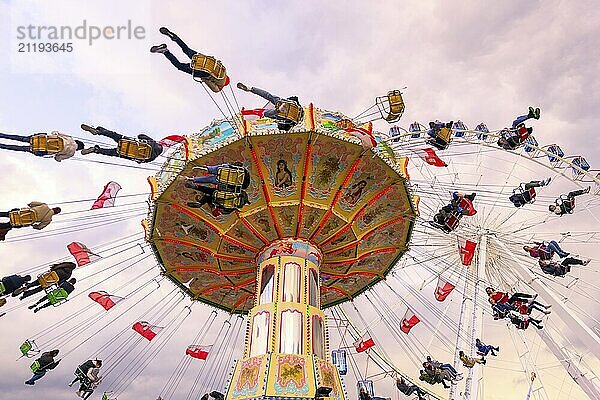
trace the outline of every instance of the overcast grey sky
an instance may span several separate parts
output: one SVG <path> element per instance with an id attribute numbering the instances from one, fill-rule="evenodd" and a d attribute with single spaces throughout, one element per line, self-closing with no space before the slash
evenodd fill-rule
<path id="1" fill-rule="evenodd" d="M 569 155 L 582 154 L 599 170 L 597 130 L 600 104 L 600 51 L 596 41 L 600 34 L 600 9 L 596 1 L 463 1 L 459 2 L 417 1 L 245 1 L 153 1 L 0 1 L 0 132 L 24 134 L 57 130 L 83 138 L 79 124 L 100 125 L 133 135 L 144 132 L 158 139 L 169 134 L 197 132 L 221 114 L 199 85 L 172 67 L 162 56 L 148 53 L 151 44 L 172 43 L 157 32 L 160 26 L 169 26 L 192 47 L 206 54 L 214 54 L 225 63 L 233 82 L 241 81 L 282 95 L 297 94 L 301 101 L 354 116 L 371 105 L 375 97 L 405 85 L 406 112 L 400 124 L 405 127 L 413 121 L 461 119 L 471 127 L 483 121 L 492 129 L 506 126 L 530 104 L 542 108 L 542 118 L 535 123 L 535 133 L 540 143 L 560 143 Z M 121 183 L 123 195 L 148 192 L 145 177 L 153 172 L 70 159 L 61 163 L 4 150 L 0 159 L 3 186 L 0 209 L 11 209 L 35 200 L 64 205 L 65 215 L 50 226 L 67 233 L 24 241 L 11 241 L 0 244 L 1 276 L 26 270 L 66 256 L 66 244 L 74 240 L 96 245 L 139 232 L 144 203 L 127 206 L 126 219 L 94 229 L 80 230 L 79 214 L 67 214 L 89 207 L 88 203 L 63 204 L 68 201 L 95 198 L 110 179 Z M 131 322 L 111 327 L 63 361 L 60 366 L 31 389 L 21 383 L 29 377 L 28 360 L 15 361 L 19 342 L 90 303 L 84 295 L 63 306 L 33 316 L 25 307 L 1 317 L 0 382 L 3 400 L 22 399 L 34 395 L 51 399 L 73 398 L 73 391 L 65 386 L 75 366 Z M 145 39 L 99 39 L 89 46 L 86 40 L 74 40 L 72 53 L 18 53 L 19 43 L 35 42 L 16 38 L 18 26 L 80 26 L 85 19 L 87 26 L 115 26 L 127 24 L 144 27 Z M 180 351 L 191 341 L 209 313 L 208 308 L 195 305 L 194 312 L 166 348 L 120 399 L 155 398 L 178 362 Z M 521 369 L 513 350 L 510 358 L 485 374 L 485 399 L 522 399 L 527 388 L 524 374 L 512 371 Z M 549 381 L 563 382 L 547 389 L 549 398 L 585 398 L 547 354 L 539 356 L 552 368 Z M 391 340 L 381 342 L 411 377 L 418 374 Z M 129 318 L 139 315 L 160 296 L 167 296 L 173 287 L 164 283 Z M 113 288 L 151 266 L 148 261 L 126 273 L 101 291 Z M 507 341 L 505 327 L 487 322 L 491 338 Z M 252 96 L 237 93 L 238 100 L 252 108 L 262 104 Z M 577 220 L 577 229 L 593 229 L 594 219 Z M 381 384 L 380 395 L 394 396 L 389 380 Z M 143 201 L 143 196 L 119 199 L 118 205 Z M 64 347 L 69 348 L 94 331 L 94 327 Z M 77 278 L 89 276 L 92 267 L 77 271 Z M 591 313 L 598 318 L 598 303 L 589 303 Z M 111 272 L 91 278 L 82 287 L 102 279 Z M 379 120 L 374 127 L 384 132 L 390 127 Z M 126 258 L 142 249 L 136 248 L 118 257 Z M 176 398 L 187 396 L 188 382 Z M 93 268 L 111 265 L 112 258 Z M 214 338 L 219 330 L 215 327 L 210 334 Z M 175 312 L 189 303 L 185 299 Z M 598 260 L 597 248 L 591 256 Z"/>

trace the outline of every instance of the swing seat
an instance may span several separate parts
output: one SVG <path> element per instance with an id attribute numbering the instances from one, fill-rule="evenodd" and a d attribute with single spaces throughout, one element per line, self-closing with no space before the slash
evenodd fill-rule
<path id="1" fill-rule="evenodd" d="M 477 131 L 481 133 L 477 133 L 476 136 L 479 140 L 483 140 L 487 139 L 488 135 L 486 134 L 489 133 L 489 129 L 487 127 L 484 123 L 480 123 L 475 129 Z"/>
<path id="2" fill-rule="evenodd" d="M 419 138 L 421 135 L 422 130 L 420 124 L 417 122 L 413 122 L 409 127 L 408 131 L 411 133 L 410 137 L 413 138 Z"/>
<path id="3" fill-rule="evenodd" d="M 225 209 L 239 209 L 243 207 L 243 201 L 240 195 L 229 191 L 220 190 L 216 190 L 213 194 L 213 203 L 218 206 Z"/>
<path id="4" fill-rule="evenodd" d="M 30 142 L 31 150 L 35 152 L 38 151 L 44 152 L 52 154 L 58 153 L 64 149 L 64 143 L 63 139 L 55 135 L 38 134 L 31 137 Z"/>
<path id="5" fill-rule="evenodd" d="M 9 212 L 9 216 L 10 224 L 16 228 L 21 227 L 30 226 L 38 220 L 36 211 L 27 207 L 22 209 Z"/>
<path id="6" fill-rule="evenodd" d="M 335 121 L 335 126 L 341 129 L 351 129 L 355 127 L 355 125 L 350 119 L 344 118 L 340 120 L 336 122 Z"/>
<path id="7" fill-rule="evenodd" d="M 49 301 L 52 306 L 57 306 L 66 301 L 68 296 L 68 294 L 65 289 L 61 287 L 56 289 L 52 291 L 47 294 L 47 297 Z"/>
<path id="8" fill-rule="evenodd" d="M 45 273 L 38 276 L 38 283 L 39 281 L 41 287 L 45 289 L 58 284 L 59 280 L 59 278 L 56 272 L 57 271 L 50 271 Z"/>
<path id="9" fill-rule="evenodd" d="M 301 106 L 297 103 L 292 101 L 280 99 L 276 102 L 275 107 L 277 111 L 277 116 L 283 119 L 295 124 L 299 123 L 303 116 L 303 111 Z"/>
<path id="10" fill-rule="evenodd" d="M 22 355 L 23 356 L 28 357 L 28 358 L 33 356 L 39 354 L 39 351 L 33 340 L 27 340 L 22 344 L 20 345 L 19 349 Z"/>
<path id="11" fill-rule="evenodd" d="M 144 161 L 150 159 L 152 147 L 147 142 L 143 141 L 138 141 L 130 139 L 124 139 L 119 140 L 117 148 L 117 153 L 121 156 L 127 158 Z"/>
<path id="12" fill-rule="evenodd" d="M 535 201 L 537 193 L 536 192 L 535 188 L 525 189 L 525 185 L 523 183 L 519 186 L 520 187 L 513 190 L 513 194 L 522 196 L 523 199 L 529 204 L 533 204 Z"/>
<path id="13" fill-rule="evenodd" d="M 562 209 L 562 207 L 560 206 L 564 205 L 566 209 L 568 214 L 572 214 L 574 210 L 575 206 L 575 198 L 573 197 L 570 198 L 566 195 L 561 195 L 554 204 Z"/>
<path id="14" fill-rule="evenodd" d="M 0 295 L 4 295 L 5 291 L 6 291 L 4 283 L 1 280 L 0 283 Z"/>
<path id="15" fill-rule="evenodd" d="M 402 93 L 398 90 L 393 90 L 388 92 L 387 96 L 383 97 L 379 97 L 376 99 L 376 103 L 379 109 L 381 115 L 383 119 L 390 123 L 397 122 L 401 117 L 405 109 L 405 105 L 402 97 Z"/>
<path id="16" fill-rule="evenodd" d="M 361 387 L 365 389 L 365 391 L 369 394 L 371 398 L 374 396 L 374 390 L 373 381 L 371 380 L 361 380 L 357 381 L 357 392 L 360 393 L 360 389 Z"/>
<path id="17" fill-rule="evenodd" d="M 30 370 L 35 374 L 40 368 L 41 367 L 40 362 L 36 360 L 30 366 Z"/>
<path id="18" fill-rule="evenodd" d="M 81 386 L 86 387 L 86 388 L 92 386 L 92 383 L 88 376 L 78 367 L 73 374 L 80 380 Z"/>
<path id="19" fill-rule="evenodd" d="M 235 166 L 230 166 L 228 167 L 222 167 L 218 168 L 217 173 L 217 179 L 221 184 L 233 186 L 241 188 L 243 184 L 245 176 L 245 171 L 243 167 Z"/>
<path id="20" fill-rule="evenodd" d="M 200 54 L 195 54 L 192 58 L 190 65 L 193 71 L 192 75 L 194 80 L 199 82 L 203 82 L 215 93 L 221 91 L 226 84 L 227 79 L 226 70 L 221 61 L 211 56 L 207 56 Z M 198 76 L 197 72 L 201 72 L 209 74 L 209 77 L 202 77 Z"/>
<path id="21" fill-rule="evenodd" d="M 346 351 L 342 349 L 340 350 L 333 350 L 332 353 L 332 363 L 336 366 L 338 370 L 340 375 L 346 375 L 347 373 L 347 364 Z"/>
<path id="22" fill-rule="evenodd" d="M 427 143 L 430 144 L 440 150 L 444 150 L 447 149 L 451 141 L 452 129 L 444 126 L 437 131 L 435 138 L 427 140 Z"/>
<path id="23" fill-rule="evenodd" d="M 446 219 L 445 224 L 446 227 L 452 231 L 453 231 L 458 227 L 459 223 L 460 217 L 454 214 L 450 214 Z"/>

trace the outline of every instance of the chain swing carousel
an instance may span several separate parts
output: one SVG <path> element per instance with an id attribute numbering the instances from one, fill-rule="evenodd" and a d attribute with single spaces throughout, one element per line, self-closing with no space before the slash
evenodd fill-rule
<path id="1" fill-rule="evenodd" d="M 368 121 L 358 127 L 344 115 L 319 109 L 310 104 L 294 115 L 303 118 L 289 131 L 278 130 L 276 120 L 265 118 L 251 120 L 242 114 L 238 118 L 214 122 L 199 134 L 189 136 L 185 145 L 170 157 L 156 176 L 148 179 L 153 189 L 151 208 L 146 223 L 147 237 L 165 275 L 194 299 L 232 313 L 249 314 L 243 359 L 237 362 L 230 377 L 225 398 L 230 399 L 331 397 L 340 400 L 347 398 L 338 370 L 331 360 L 324 309 L 351 300 L 383 279 L 407 250 L 417 212 L 417 198 L 410 193 L 405 159 L 392 158 L 378 147 L 365 146 L 353 133 L 354 129 L 370 136 L 373 125 Z M 207 205 L 197 208 L 188 205 L 198 193 L 185 182 L 207 166 L 223 165 L 218 177 L 237 189 L 235 163 L 249 171 L 251 179 L 246 191 L 250 203 L 229 214 L 216 212 Z M 387 120 L 398 120 L 404 108 L 400 91 L 391 91 L 387 97 L 377 99 L 375 112 Z"/>

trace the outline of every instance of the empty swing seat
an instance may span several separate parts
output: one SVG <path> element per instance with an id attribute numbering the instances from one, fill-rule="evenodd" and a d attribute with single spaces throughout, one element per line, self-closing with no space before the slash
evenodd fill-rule
<path id="1" fill-rule="evenodd" d="M 192 58 L 190 65 L 194 73 L 192 74 L 194 80 L 203 82 L 215 93 L 221 91 L 227 82 L 226 68 L 223 66 L 222 62 L 214 57 L 200 54 L 195 54 Z M 198 72 L 210 75 L 208 77 L 200 76 Z"/>
<path id="2" fill-rule="evenodd" d="M 28 357 L 28 358 L 33 356 L 39 354 L 40 351 L 37 348 L 34 341 L 32 340 L 27 340 L 22 344 L 20 345 L 19 349 L 22 355 L 23 356 Z"/>
<path id="3" fill-rule="evenodd" d="M 58 153 L 64 149 L 64 143 L 63 139 L 55 135 L 38 134 L 31 137 L 30 141 L 31 151 L 37 152 Z"/>
<path id="4" fill-rule="evenodd" d="M 9 212 L 9 216 L 10 224 L 14 227 L 21 227 L 30 226 L 37 221 L 37 215 L 34 209 L 25 208 Z"/>
<path id="5" fill-rule="evenodd" d="M 336 366 L 338 370 L 340 375 L 346 375 L 347 373 L 347 364 L 346 351 L 344 350 L 333 350 L 332 353 L 332 363 Z"/>
<path id="6" fill-rule="evenodd" d="M 126 138 L 119 140 L 117 147 L 117 152 L 120 156 L 137 160 L 149 160 L 151 156 L 151 152 L 152 148 L 147 142 L 143 141 L 138 141 Z"/>
<path id="7" fill-rule="evenodd" d="M 38 281 L 41 287 L 45 289 L 58 284 L 59 280 L 59 278 L 56 272 L 57 271 L 50 271 L 45 273 L 38 276 Z"/>
<path id="8" fill-rule="evenodd" d="M 379 109 L 381 115 L 383 119 L 390 123 L 398 121 L 401 117 L 405 109 L 405 105 L 402 97 L 402 93 L 398 90 L 389 91 L 386 97 L 379 97 L 376 99 L 376 103 Z"/>

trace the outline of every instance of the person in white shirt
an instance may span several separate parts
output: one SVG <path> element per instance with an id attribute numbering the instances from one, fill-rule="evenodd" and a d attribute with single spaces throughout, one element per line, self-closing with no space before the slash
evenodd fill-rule
<path id="1" fill-rule="evenodd" d="M 60 132 L 53 130 L 50 134 L 46 133 L 38 133 L 28 136 L 24 136 L 0 133 L 0 139 L 4 139 L 28 143 L 28 145 L 19 145 L 0 143 L 0 149 L 3 149 L 15 151 L 28 152 L 40 157 L 53 156 L 57 162 L 70 158 L 79 150 L 84 149 L 84 143 Z"/>

